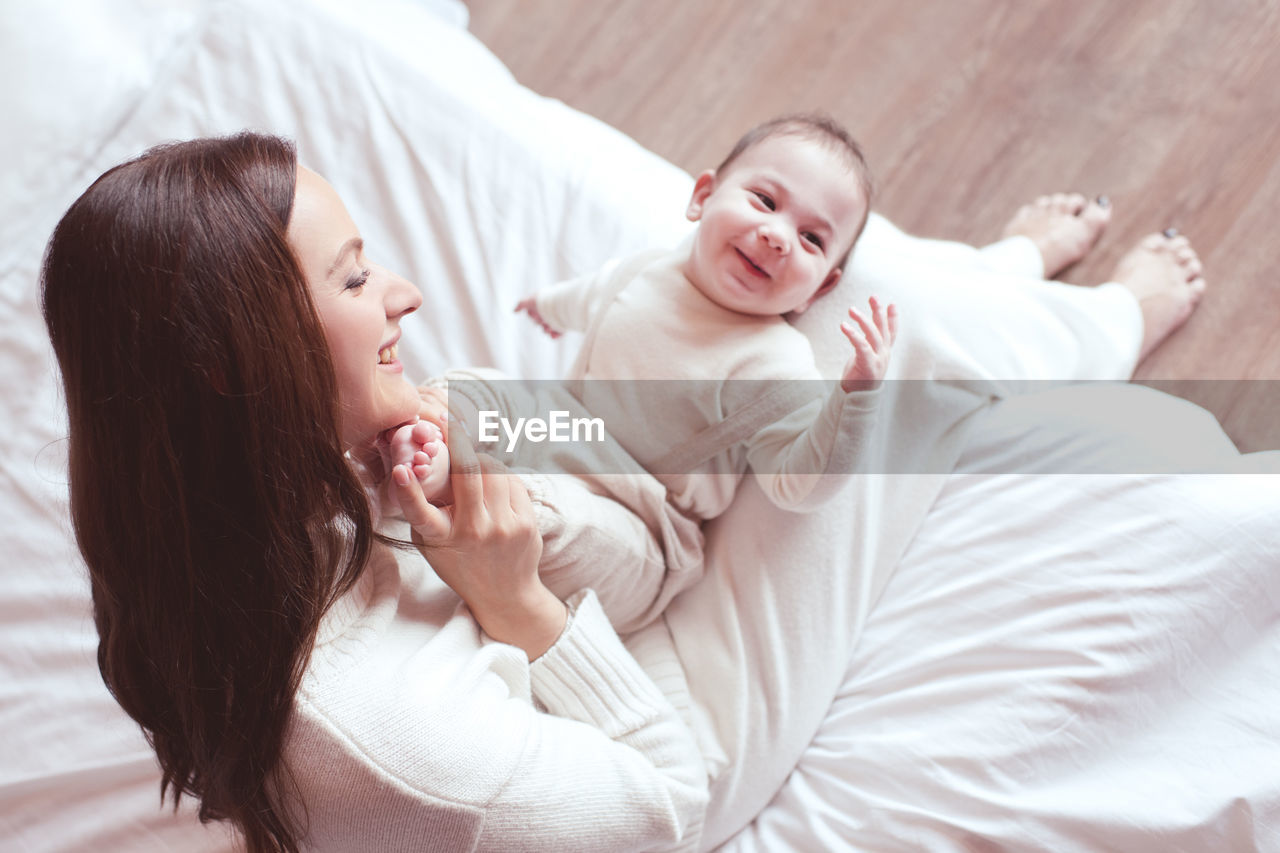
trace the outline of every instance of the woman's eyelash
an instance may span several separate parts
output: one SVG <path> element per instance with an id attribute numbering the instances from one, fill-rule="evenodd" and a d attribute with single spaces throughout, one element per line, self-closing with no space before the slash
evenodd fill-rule
<path id="1" fill-rule="evenodd" d="M 367 282 L 370 276 L 370 270 L 364 268 L 355 276 L 348 280 L 345 286 L 346 290 L 358 289 L 364 286 Z"/>

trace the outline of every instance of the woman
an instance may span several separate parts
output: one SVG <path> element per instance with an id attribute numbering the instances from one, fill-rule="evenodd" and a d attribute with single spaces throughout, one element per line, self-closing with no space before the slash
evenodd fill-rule
<path id="1" fill-rule="evenodd" d="M 65 384 L 70 423 L 71 508 L 77 539 L 90 570 L 102 676 L 115 697 L 146 732 L 163 766 L 163 789 L 200 798 L 202 819 L 230 819 L 253 850 L 357 849 L 424 845 L 439 849 L 512 849 L 527 844 L 532 823 L 555 849 L 591 849 L 605 836 L 625 847 L 678 848 L 695 845 L 706 801 L 705 778 L 695 745 L 676 712 L 622 647 L 591 592 L 561 603 L 537 578 L 540 544 L 526 491 L 461 448 L 455 453 L 455 507 L 427 518 L 415 534 L 436 575 L 416 554 L 396 552 L 375 532 L 367 495 L 346 454 L 369 449 L 381 434 L 417 416 L 419 398 L 393 357 L 401 318 L 422 302 L 416 287 L 372 263 L 335 192 L 316 175 L 297 167 L 292 147 L 274 138 L 245 135 L 164 147 L 106 173 L 69 209 L 51 240 L 44 271 L 44 311 Z M 335 816 L 331 795 L 354 806 Z"/>
<path id="2" fill-rule="evenodd" d="M 161 761 L 165 789 L 199 798 L 203 818 L 233 821 L 253 849 L 691 849 L 723 841 L 776 793 L 840 684 L 861 612 L 875 600 L 884 579 L 824 573 L 818 555 L 792 554 L 785 574 L 758 556 L 803 531 L 759 529 L 736 541 L 712 533 L 709 548 L 735 567 L 675 602 L 669 619 L 621 644 L 608 624 L 609 596 L 586 591 L 563 600 L 547 590 L 535 571 L 540 549 L 527 494 L 518 482 L 454 444 L 454 507 L 444 512 L 420 503 L 404 471 L 394 482 L 415 529 L 386 527 L 427 557 L 376 533 L 364 483 L 348 460 L 369 457 L 380 435 L 414 418 L 420 404 L 394 356 L 401 319 L 421 302 L 413 286 L 368 261 L 357 231 L 331 188 L 297 164 L 288 144 L 249 135 L 165 147 L 105 174 L 68 212 L 52 238 L 44 272 L 45 316 L 63 373 L 71 430 L 72 513 L 79 544 L 91 571 L 101 673 L 121 705 L 144 727 Z M 1015 446 L 1016 410 L 970 447 L 965 469 L 979 473 L 1001 447 Z M 732 653 L 744 650 L 752 666 L 738 671 Z"/>

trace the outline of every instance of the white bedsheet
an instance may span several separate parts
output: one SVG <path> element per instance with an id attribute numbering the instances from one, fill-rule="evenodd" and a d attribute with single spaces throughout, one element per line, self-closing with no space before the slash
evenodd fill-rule
<path id="1" fill-rule="evenodd" d="M 590 270 L 607 256 L 679 239 L 689 176 L 600 123 L 519 87 L 497 60 L 458 25 L 466 16 L 456 2 L 283 3 L 83 0 L 59 4 L 19 3 L 0 22 L 3 130 L 0 138 L 0 413 L 10 432 L 0 452 L 0 761 L 0 850 L 224 850 L 231 846 L 224 830 L 158 810 L 158 773 L 141 734 L 114 704 L 97 675 L 87 585 L 67 528 L 62 405 L 38 309 L 35 281 L 44 241 L 67 204 L 101 171 L 159 141 L 252 128 L 297 138 L 302 161 L 325 175 L 342 194 L 376 258 L 419 283 L 427 300 L 406 330 L 401 356 L 423 376 L 453 365 L 491 365 L 525 377 L 559 376 L 575 341 L 552 344 L 510 310 L 531 285 Z M 801 764 L 759 819 L 731 845 L 737 849 L 1280 850 L 1280 700 L 1276 535 L 1261 535 L 1280 510 L 1276 476 L 1074 477 L 951 479 L 866 623 L 838 697 Z M 855 260 L 853 284 L 897 282 L 922 302 L 944 298 L 955 322 L 979 299 L 946 296 L 955 281 L 929 280 L 927 259 L 968 254 L 963 247 L 906 237 L 877 217 Z M 796 559 L 852 560 L 857 545 L 835 537 Z M 1189 418 L 1211 446 L 1202 461 L 1222 469 L 1234 455 L 1200 419 Z M 1011 530 L 1008 521 L 1029 505 L 1039 508 L 1041 525 Z"/>

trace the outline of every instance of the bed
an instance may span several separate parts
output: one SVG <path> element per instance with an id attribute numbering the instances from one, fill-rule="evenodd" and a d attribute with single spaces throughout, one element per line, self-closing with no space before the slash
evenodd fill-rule
<path id="1" fill-rule="evenodd" d="M 36 280 L 43 244 L 62 211 L 104 169 L 160 141 L 255 128 L 297 139 L 300 157 L 337 187 L 381 262 L 419 284 L 426 301 L 408 325 L 400 357 L 423 377 L 450 365 L 487 365 L 533 379 L 563 375 L 575 341 L 552 342 L 511 311 L 532 285 L 586 272 L 611 256 L 680 240 L 689 226 L 679 217 L 690 176 L 598 121 L 521 87 L 497 59 L 467 32 L 465 7 L 451 0 L 381 0 L 352 9 L 334 0 L 253 4 L 245 0 L 72 0 L 28 5 L 2 22 L 5 130 L 0 195 L 0 407 L 10 434 L 0 454 L 0 730 L 0 848 L 18 850 L 234 850 L 225 828 L 199 825 L 190 808 L 160 810 L 156 763 L 135 725 L 116 707 L 98 677 L 87 586 L 66 517 L 65 422 L 52 356 L 40 321 Z M 1100 447 L 1028 446 L 1020 467 L 899 475 L 929 492 L 930 525 L 895 550 L 892 569 L 871 579 L 849 614 L 850 649 L 839 651 L 830 707 L 815 708 L 813 738 L 778 748 L 782 770 L 734 777 L 736 813 L 721 817 L 710 840 L 728 850 L 1280 850 L 1280 523 L 1280 465 L 1273 454 L 1239 455 L 1209 416 L 1176 401 L 1144 397 L 1125 434 Z M 1016 374 L 1054 380 L 1055 364 L 1017 364 L 1017 353 L 964 337 L 974 302 L 1006 303 L 1011 317 L 1052 310 L 1053 290 L 1014 289 L 966 246 L 911 237 L 875 215 L 848 278 L 950 318 L 919 332 L 931 340 L 948 337 L 949 369 L 994 379 Z M 711 532 L 712 558 L 726 565 L 752 558 L 744 521 L 730 518 Z M 860 559 L 855 535 L 837 525 L 838 534 L 792 555 L 796 561 Z M 1027 504 L 1060 521 L 1066 536 L 1015 522 Z M 1079 345 L 1074 375 L 1116 379 Z M 1105 450 L 1114 466 L 1083 466 Z"/>

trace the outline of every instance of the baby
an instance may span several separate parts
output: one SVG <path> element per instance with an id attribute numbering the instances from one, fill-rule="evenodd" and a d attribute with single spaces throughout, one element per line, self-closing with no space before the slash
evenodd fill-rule
<path id="1" fill-rule="evenodd" d="M 769 122 L 748 132 L 719 167 L 698 176 L 686 214 L 699 227 L 678 250 L 644 253 L 585 278 L 550 286 L 517 306 L 553 334 L 574 328 L 588 333 L 570 382 L 587 412 L 601 417 L 624 460 L 596 447 L 575 461 L 590 484 L 581 489 L 560 478 L 526 478 L 538 507 L 549 508 L 539 527 L 562 533 L 544 537 L 542 573 L 569 588 L 602 582 L 598 572 L 583 575 L 591 565 L 656 565 L 664 588 L 621 624 L 636 628 L 660 612 L 664 602 L 699 576 L 702 564 L 700 522 L 723 513 L 749 467 L 774 503 L 789 510 L 816 507 L 846 481 L 837 475 L 852 471 L 876 408 L 897 326 L 897 311 L 871 298 L 868 314 L 852 309 L 841 329 L 853 350 L 838 383 L 822 381 L 807 339 L 788 324 L 783 315 L 800 312 L 835 286 L 868 217 L 870 184 L 863 155 L 848 133 L 824 116 L 795 116 Z M 379 443 L 384 471 L 408 463 L 430 502 L 450 503 L 448 436 L 440 432 L 451 409 L 443 392 L 424 386 L 422 420 L 390 430 Z M 654 475 L 652 486 L 617 473 L 636 463 Z M 516 397 L 516 389 L 497 383 L 487 389 L 506 401 Z M 467 381 L 449 390 L 464 396 L 479 387 Z M 578 491 L 607 496 L 611 503 L 573 497 Z"/>
<path id="2" fill-rule="evenodd" d="M 838 385 L 826 390 L 807 339 L 785 320 L 835 287 L 868 217 L 871 190 L 867 167 L 859 147 L 844 129 L 823 115 L 799 115 L 772 120 L 746 133 L 718 168 L 698 175 L 685 215 L 699 227 L 677 250 L 645 254 L 605 268 L 597 274 L 547 287 L 516 306 L 554 336 L 569 329 L 587 333 L 570 380 L 609 380 L 580 382 L 583 404 L 636 460 L 666 485 L 670 497 L 682 511 L 704 521 L 726 510 L 741 477 L 749 467 L 775 505 L 792 510 L 813 508 L 832 494 L 844 478 L 814 475 L 850 472 L 869 429 L 896 332 L 898 311 L 871 298 L 869 315 L 851 307 L 841 330 L 853 348 Z M 678 383 L 644 383 L 630 380 L 682 380 Z M 657 400 L 649 389 L 657 386 L 666 392 Z"/>

